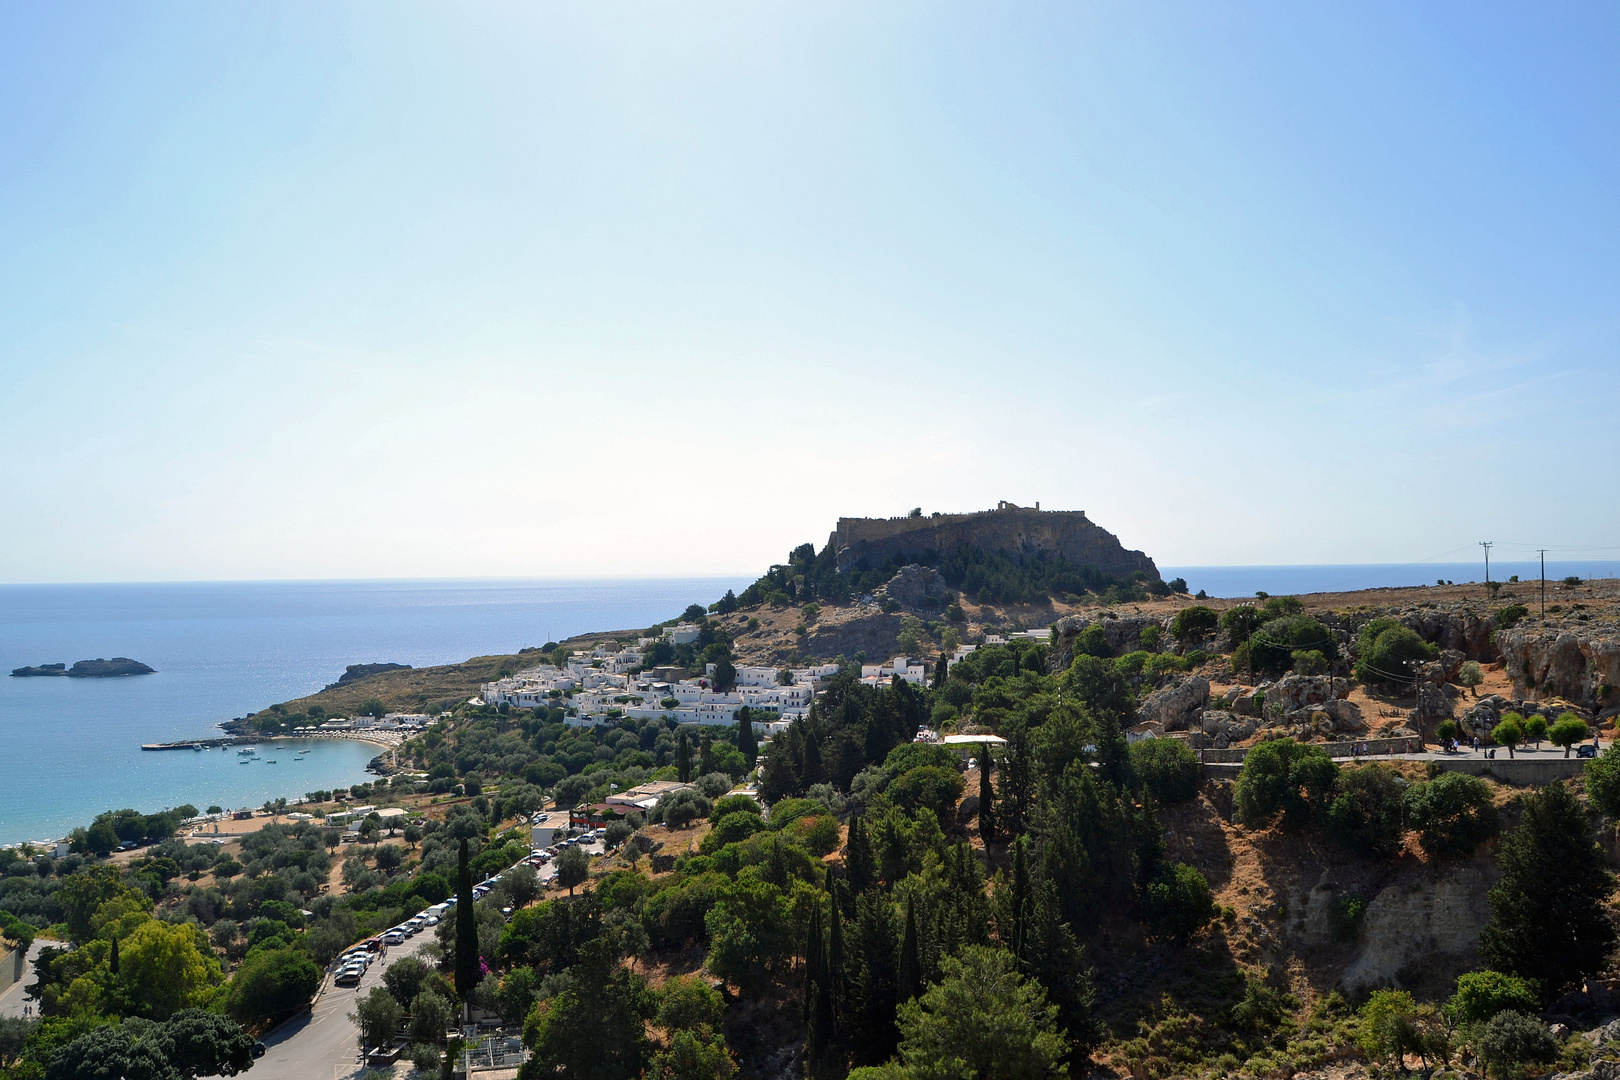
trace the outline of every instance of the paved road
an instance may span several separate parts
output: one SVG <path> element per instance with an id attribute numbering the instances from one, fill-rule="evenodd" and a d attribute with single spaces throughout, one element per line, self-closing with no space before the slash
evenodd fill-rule
<path id="1" fill-rule="evenodd" d="M 298 1017 L 272 1032 L 264 1039 L 268 1052 L 251 1069 L 252 1080 L 347 1080 L 364 1070 L 358 1060 L 358 1028 L 347 1016 L 356 1009 L 357 998 L 382 985 L 384 971 L 401 957 L 413 955 L 432 938 L 431 932 L 420 934 L 406 945 L 390 949 L 386 957 L 372 964 L 356 988 L 332 987 L 329 975 L 309 1014 Z"/>
<path id="2" fill-rule="evenodd" d="M 35 1003 L 25 995 L 25 987 L 36 981 L 33 969 L 33 962 L 41 949 L 48 945 L 57 943 L 40 940 L 36 940 L 29 950 L 26 967 L 22 978 L 17 982 L 0 994 L 0 1016 L 21 1017 L 26 1003 L 30 1010 L 30 1015 L 34 1015 Z"/>
<path id="3" fill-rule="evenodd" d="M 350 1080 L 363 1070 L 358 1059 L 358 1028 L 347 1016 L 355 1009 L 357 999 L 383 983 L 383 972 L 401 957 L 412 955 L 435 937 L 430 929 L 409 940 L 406 945 L 390 949 L 386 958 L 372 964 L 356 988 L 336 988 L 327 977 L 310 1013 L 294 1019 L 265 1038 L 267 1053 L 250 1071 L 254 1080 Z M 549 863 L 539 870 L 542 880 L 549 880 L 556 871 Z M 601 853 L 600 843 L 585 846 L 594 855 Z"/>

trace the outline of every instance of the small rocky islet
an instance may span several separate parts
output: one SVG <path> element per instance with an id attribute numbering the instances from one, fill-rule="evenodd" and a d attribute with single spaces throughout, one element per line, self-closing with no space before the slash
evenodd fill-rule
<path id="1" fill-rule="evenodd" d="M 144 663 L 125 657 L 115 657 L 111 659 L 80 660 L 69 667 L 62 663 L 20 667 L 11 671 L 11 677 L 43 677 L 104 678 L 154 673 L 155 669 Z"/>

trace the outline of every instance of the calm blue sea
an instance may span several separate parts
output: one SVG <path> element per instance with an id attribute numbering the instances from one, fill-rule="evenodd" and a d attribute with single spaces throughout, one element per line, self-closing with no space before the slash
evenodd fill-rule
<path id="1" fill-rule="evenodd" d="M 147 812 L 181 804 L 243 806 L 361 781 L 375 748 L 359 742 L 322 742 L 296 764 L 293 753 L 260 748 L 259 761 L 241 766 L 234 752 L 141 752 L 140 743 L 217 735 L 216 723 L 316 690 L 336 680 L 350 663 L 395 662 L 423 666 L 516 649 L 588 631 L 647 627 L 753 580 L 752 578 L 580 581 L 380 581 L 0 586 L 0 844 L 58 837 L 104 810 L 131 807 Z M 158 674 L 114 679 L 10 678 L 5 673 L 18 666 L 124 655 L 151 664 Z"/>

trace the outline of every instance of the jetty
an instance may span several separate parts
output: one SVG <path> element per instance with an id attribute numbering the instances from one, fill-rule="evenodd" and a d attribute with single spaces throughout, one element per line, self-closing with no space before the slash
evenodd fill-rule
<path id="1" fill-rule="evenodd" d="M 141 750 L 148 751 L 209 749 L 235 745 L 254 744 L 268 740 L 239 736 L 231 736 L 162 743 L 141 744 Z"/>

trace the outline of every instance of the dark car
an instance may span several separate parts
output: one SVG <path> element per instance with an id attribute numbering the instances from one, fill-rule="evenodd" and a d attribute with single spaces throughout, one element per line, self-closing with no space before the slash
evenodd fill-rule
<path id="1" fill-rule="evenodd" d="M 1597 748 L 1590 744 L 1579 746 L 1576 751 L 1577 758 L 1594 758 L 1597 754 Z"/>

